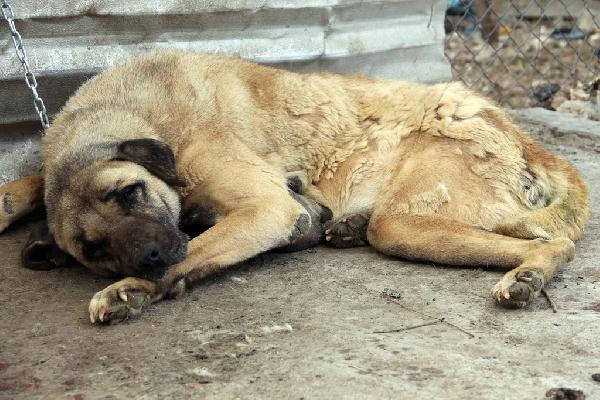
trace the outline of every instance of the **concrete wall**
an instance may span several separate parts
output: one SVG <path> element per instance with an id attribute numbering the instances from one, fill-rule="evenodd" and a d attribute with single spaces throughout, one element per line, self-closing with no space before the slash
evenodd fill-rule
<path id="1" fill-rule="evenodd" d="M 60 0 L 49 2 L 36 0 L 20 1 L 12 0 L 17 28 L 23 36 L 32 68 L 38 77 L 39 89 L 51 114 L 57 112 L 71 93 L 88 77 L 124 58 L 155 48 L 178 48 L 202 52 L 235 54 L 247 59 L 300 71 L 326 70 L 344 73 L 356 73 L 407 80 L 438 81 L 450 79 L 450 68 L 443 54 L 443 18 L 447 0 L 309 0 L 301 1 L 279 0 L 212 0 L 208 1 L 176 0 Z M 35 120 L 31 97 L 22 79 L 21 67 L 16 58 L 7 26 L 2 22 L 0 30 L 0 125 Z"/>

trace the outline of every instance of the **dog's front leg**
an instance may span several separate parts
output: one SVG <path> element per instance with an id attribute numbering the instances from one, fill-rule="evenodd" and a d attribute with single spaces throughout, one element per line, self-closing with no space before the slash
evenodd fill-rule
<path id="1" fill-rule="evenodd" d="M 89 305 L 89 314 L 91 323 L 102 322 L 108 322 L 113 323 L 122 321 L 128 318 L 137 316 L 141 313 L 143 308 L 166 297 L 176 298 L 185 291 L 185 281 L 182 279 L 174 284 L 170 284 L 168 288 L 161 286 L 160 282 L 155 282 L 139 278 L 132 277 L 128 277 L 108 286 L 94 295 Z"/>
<path id="2" fill-rule="evenodd" d="M 155 298 L 159 293 L 157 290 L 157 283 L 139 278 L 130 277 L 117 282 L 98 292 L 93 297 L 89 306 L 90 321 L 93 323 L 98 322 L 119 322 L 129 317 L 138 315 L 142 309 L 153 301 L 158 301 L 159 299 Z"/>
<path id="3" fill-rule="evenodd" d="M 288 245 L 304 235 L 314 223 L 304 208 L 289 195 L 278 197 L 257 198 L 229 214 L 216 225 L 190 242 L 188 256 L 184 261 L 168 271 L 162 281 L 165 287 L 169 286 L 168 282 L 177 282 L 183 278 L 188 283 L 196 281 L 268 250 Z"/>
<path id="4" fill-rule="evenodd" d="M 189 243 L 187 259 L 168 270 L 161 282 L 163 288 L 168 288 L 183 279 L 188 283 L 198 280 L 266 251 L 287 246 L 293 246 L 303 240 L 316 224 L 321 224 L 320 213 L 311 212 L 309 207 L 304 206 L 289 193 L 286 177 L 251 151 L 242 143 L 230 138 L 226 154 L 235 154 L 225 163 L 220 158 L 212 159 L 207 156 L 223 154 L 223 141 L 216 143 L 203 142 L 204 148 L 190 150 L 197 171 L 203 171 L 201 185 L 187 197 L 187 201 L 214 208 L 222 218 L 212 227 Z M 198 159 L 197 154 L 204 154 L 203 158 Z"/>
<path id="5" fill-rule="evenodd" d="M 188 246 L 188 255 L 184 261 L 170 268 L 162 279 L 156 283 L 135 278 L 129 278 L 116 283 L 96 294 L 90 305 L 91 321 L 117 321 L 137 313 L 148 304 L 166 297 L 176 297 L 185 290 L 185 284 L 215 273 L 268 250 L 289 245 L 304 237 L 318 217 L 311 214 L 297 201 L 288 192 L 285 176 L 279 174 L 251 154 L 244 154 L 245 161 L 233 160 L 226 164 L 205 158 L 196 161 L 198 170 L 204 171 L 205 177 L 198 189 L 188 196 L 188 200 L 218 211 L 221 218 L 218 223 L 191 241 Z M 239 148 L 230 153 L 242 156 L 243 150 Z M 206 150 L 204 154 L 213 154 Z"/>
<path id="6" fill-rule="evenodd" d="M 113 284 L 95 294 L 90 303 L 89 308 L 91 322 L 118 322 L 130 317 L 137 316 L 144 307 L 165 297 L 175 298 L 185 291 L 185 285 L 220 271 L 230 266 L 250 258 L 262 252 L 289 244 L 297 237 L 301 237 L 310 226 L 311 222 L 303 207 L 284 192 L 284 196 L 271 196 L 248 201 L 242 206 L 231 212 L 217 224 L 190 242 L 187 258 L 181 263 L 168 270 L 164 278 L 158 282 L 154 282 L 137 278 L 127 278 Z"/>

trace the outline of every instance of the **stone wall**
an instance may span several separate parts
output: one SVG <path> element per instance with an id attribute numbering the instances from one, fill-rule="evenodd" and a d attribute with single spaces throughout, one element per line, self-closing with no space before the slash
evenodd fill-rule
<path id="1" fill-rule="evenodd" d="M 446 0 L 310 0 L 300 1 L 278 0 L 219 0 L 203 1 L 181 0 L 61 0 L 46 2 L 36 0 L 20 1 L 9 1 L 13 6 L 17 27 L 24 40 L 32 68 L 38 77 L 39 89 L 51 114 L 57 112 L 71 93 L 90 76 L 122 59 L 156 48 L 176 48 L 202 52 L 231 54 L 255 61 L 300 71 L 326 70 L 344 73 L 359 73 L 390 78 L 433 82 L 450 79 L 450 68 L 443 54 L 443 22 Z M 31 97 L 23 82 L 21 66 L 16 58 L 7 26 L 2 22 L 0 32 L 0 125 L 35 120 Z"/>

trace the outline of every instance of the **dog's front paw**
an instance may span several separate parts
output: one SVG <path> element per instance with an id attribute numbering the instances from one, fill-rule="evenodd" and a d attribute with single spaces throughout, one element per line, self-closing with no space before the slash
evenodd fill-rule
<path id="1" fill-rule="evenodd" d="M 96 293 L 90 301 L 89 308 L 90 321 L 93 323 L 116 323 L 136 316 L 140 314 L 143 308 L 150 304 L 153 299 L 155 284 L 151 282 L 133 278 L 128 278 L 107 287 Z"/>
<path id="2" fill-rule="evenodd" d="M 504 276 L 493 288 L 492 294 L 496 301 L 502 306 L 508 308 L 521 308 L 525 306 L 532 300 L 538 296 L 544 286 L 544 277 L 542 272 L 534 269 L 512 270 Z"/>

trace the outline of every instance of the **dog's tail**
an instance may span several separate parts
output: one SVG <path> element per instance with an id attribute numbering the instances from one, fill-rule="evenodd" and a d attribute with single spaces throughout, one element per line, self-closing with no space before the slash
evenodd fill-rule
<path id="1" fill-rule="evenodd" d="M 510 236 L 530 239 L 539 238 L 550 239 L 560 237 L 567 237 L 575 241 L 582 236 L 585 224 L 589 216 L 589 200 L 587 187 L 578 173 L 572 165 L 543 147 L 527 138 L 527 142 L 524 147 L 523 154 L 528 166 L 524 179 L 524 187 L 534 192 L 538 202 L 532 209 L 521 214 L 501 225 L 496 232 Z"/>

